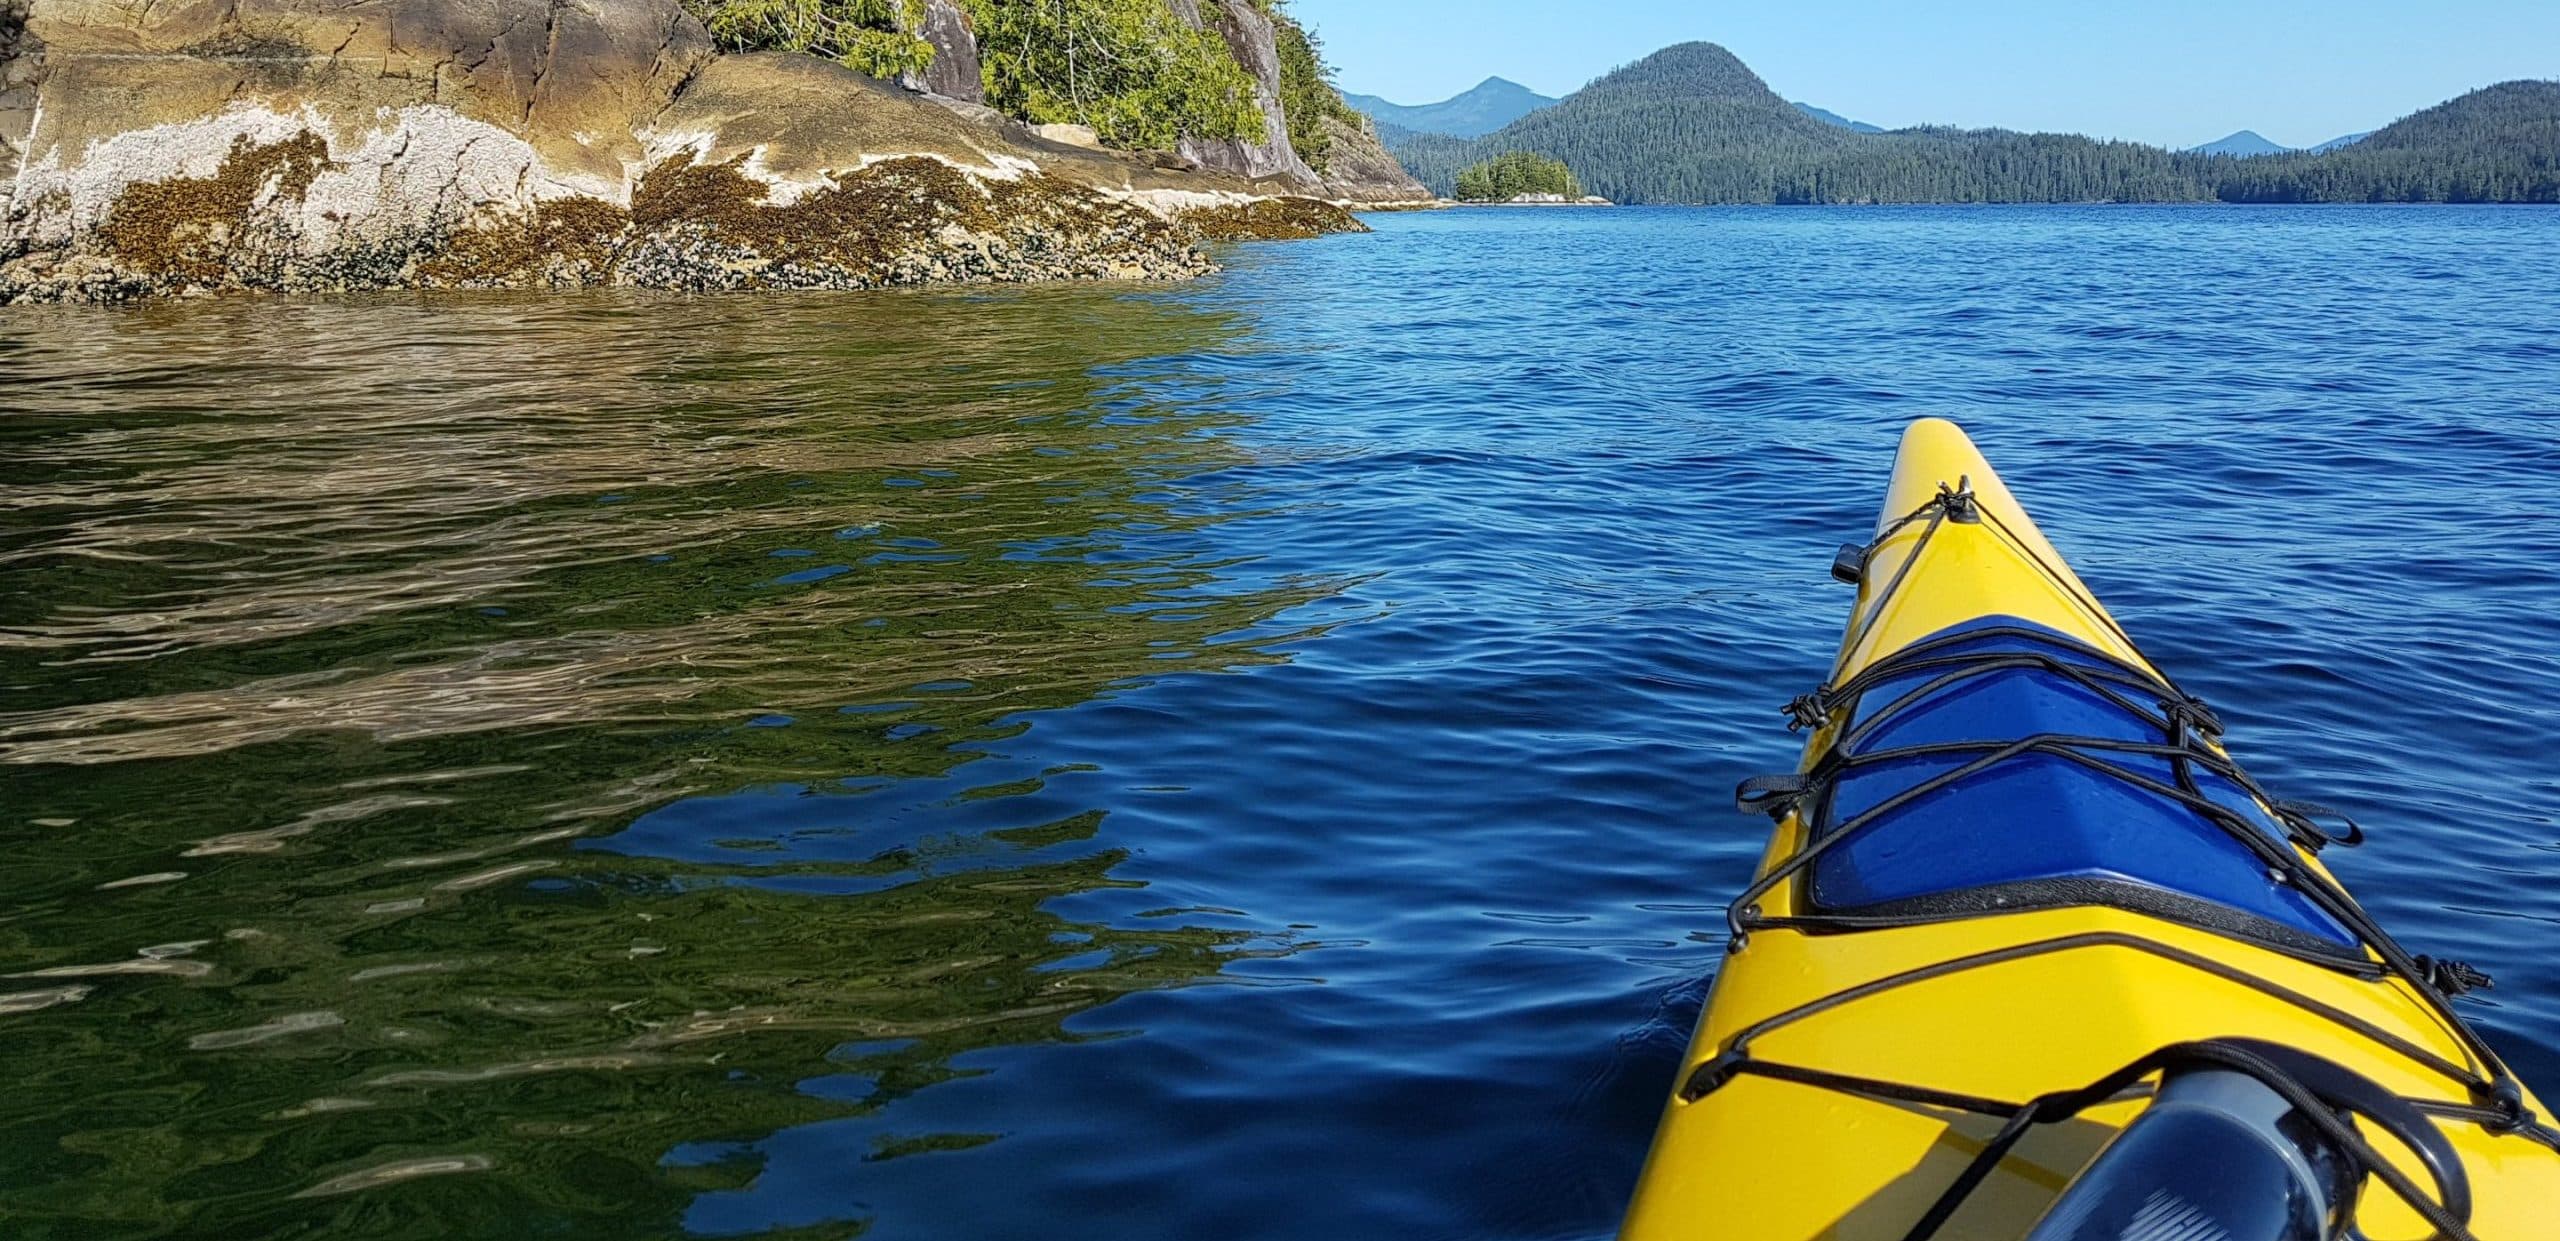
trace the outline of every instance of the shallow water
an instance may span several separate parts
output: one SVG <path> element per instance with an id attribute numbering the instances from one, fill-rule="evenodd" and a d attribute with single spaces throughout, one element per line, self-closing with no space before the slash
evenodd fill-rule
<path id="1" fill-rule="evenodd" d="M 2560 519 L 2560 218 L 2502 209 L 1973 209 L 1464 212 L 1378 218 L 1378 235 L 1235 250 L 1227 276 L 1183 288 L 720 298 L 449 296 L 0 311 L 0 1046 L 0 1214 L 18 1236 L 1560 1237 L 1606 1234 L 1631 1182 L 1762 830 L 1728 811 L 1732 781 L 1794 760 L 1776 707 L 1821 676 L 1848 602 L 1823 568 L 1871 520 L 1898 425 L 1924 413 L 1959 417 L 2136 636 L 2232 722 L 2234 752 L 2279 791 L 2344 806 L 2376 832 L 2340 871 L 2413 949 L 2470 959 L 2501 985 L 2463 1003 L 2531 1081 L 2560 1090 Z"/>

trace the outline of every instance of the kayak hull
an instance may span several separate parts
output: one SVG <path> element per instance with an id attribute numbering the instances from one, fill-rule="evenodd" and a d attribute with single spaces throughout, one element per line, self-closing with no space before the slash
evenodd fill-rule
<path id="1" fill-rule="evenodd" d="M 2463 1081 L 2433 1066 L 2485 1072 L 2478 1051 L 2424 994 L 2379 968 L 2357 969 L 2132 909 L 2087 905 L 2001 912 L 1871 930 L 1760 929 L 1741 939 L 1722 965 L 1677 1080 L 1685 1084 L 1749 1030 L 1748 1055 L 1758 1060 L 2011 1102 L 2083 1086 L 2166 1045 L 2245 1036 L 2291 1046 L 2338 1063 L 2403 1096 L 2456 1103 L 2469 1100 Z M 1901 1239 L 1998 1130 L 2000 1119 L 1746 1074 L 1667 1106 L 1621 1234 L 1636 1239 Z M 1983 618 L 2016 618 L 2157 674 L 2047 541 L 1960 429 L 1929 419 L 1907 432 L 1830 685 L 1914 644 Z M 2144 1104 L 2133 1098 L 2030 1131 L 1938 1234 L 1953 1239 L 2021 1237 L 2083 1166 Z M 2442 1124 L 2473 1182 L 2475 1235 L 2488 1241 L 2560 1236 L 2560 1157 L 2531 1138 L 2445 1119 Z M 2359 1221 L 2376 1241 L 2429 1235 L 2419 1217 L 2388 1193 L 2368 1188 Z M 1982 521 L 1896 525 L 1944 488 L 1968 488 Z M 1761 870 L 1765 877 L 1805 846 L 1809 825 L 1792 810 L 1778 818 Z M 1785 916 L 1809 911 L 1801 872 L 1760 895 L 1760 910 Z M 1837 724 L 1816 728 L 1804 754 L 1807 771 L 1842 741 Z M 2412 1155 L 2380 1140 L 2381 1154 L 2417 1175 Z M 2340 1017 L 2403 1043 L 2383 1047 Z M 1920 981 L 1889 983 L 1913 971 L 1934 971 Z"/>

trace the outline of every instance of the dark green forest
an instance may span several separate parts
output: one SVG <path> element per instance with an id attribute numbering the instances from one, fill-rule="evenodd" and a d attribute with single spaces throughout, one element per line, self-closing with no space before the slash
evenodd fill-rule
<path id="1" fill-rule="evenodd" d="M 2491 86 L 2410 116 L 2350 146 L 2320 155 L 2290 155 L 2218 161 L 2217 195 L 2228 201 L 2277 202 L 2368 201 L 2397 202 L 2560 202 L 2560 81 L 2514 81 Z"/>
<path id="2" fill-rule="evenodd" d="M 1563 160 L 1593 192 L 1623 203 L 1792 204 L 2032 202 L 2560 202 L 2560 82 L 2521 81 L 2492 86 L 2411 116 L 2353 145 L 2330 152 L 2244 159 L 2176 153 L 2147 145 L 2056 134 L 1923 127 L 1868 135 L 1821 123 L 1796 110 L 1730 53 L 1711 43 L 1669 47 L 1497 132 L 1473 141 L 1384 130 L 1390 149 L 1414 174 L 1441 194 L 1455 191 L 1460 170 L 1505 152 L 1532 151 Z"/>

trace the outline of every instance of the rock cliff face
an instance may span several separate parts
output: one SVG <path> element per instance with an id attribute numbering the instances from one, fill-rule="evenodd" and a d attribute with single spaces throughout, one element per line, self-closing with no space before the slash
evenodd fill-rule
<path id="1" fill-rule="evenodd" d="M 1322 196 L 1354 204 L 1408 206 L 1433 202 L 1437 197 L 1385 150 L 1372 127 L 1348 123 L 1337 117 L 1328 117 L 1324 127 L 1330 142 Z"/>
<path id="2" fill-rule="evenodd" d="M 1238 177 L 1160 168 L 1157 160 L 1055 145 L 966 102 L 944 105 L 811 57 L 716 54 L 699 24 L 668 0 L 3 0 L 26 7 L 22 31 L 0 30 L 0 143 L 8 212 L 0 227 L 0 299 L 107 298 L 218 289 L 340 289 L 439 284 L 618 283 L 673 287 L 856 287 L 933 281 L 1182 276 L 1204 270 L 1194 218 L 1272 193 Z M 939 27 L 959 46 L 967 24 Z M 1359 227 L 1334 209 L 1332 227 Z"/>
<path id="3" fill-rule="evenodd" d="M 1247 0 L 1204 0 L 1170 0 L 1177 14 L 1196 26 L 1215 29 L 1256 84 L 1257 101 L 1265 121 L 1265 137 L 1260 141 L 1183 139 L 1180 153 L 1203 167 L 1254 179 L 1275 178 L 1298 192 L 1319 190 L 1323 182 L 1292 148 L 1280 92 L 1281 79 L 1275 29 L 1270 18 Z"/>
<path id="4" fill-rule="evenodd" d="M 972 104 L 983 104 L 985 96 L 978 48 L 970 19 L 954 0 L 926 0 L 923 19 L 911 32 L 933 46 L 934 58 L 923 72 L 901 74 L 900 83 L 910 89 Z"/>
<path id="5" fill-rule="evenodd" d="M 1201 166 L 1275 184 L 1290 193 L 1312 194 L 1348 204 L 1409 206 L 1430 203 L 1436 196 L 1401 167 L 1370 130 L 1329 117 L 1324 124 L 1332 142 L 1322 174 L 1310 167 L 1292 145 L 1283 96 L 1277 32 L 1271 17 L 1249 0 L 1167 0 L 1177 15 L 1199 28 L 1214 28 L 1256 83 L 1257 102 L 1266 122 L 1263 141 L 1184 139 L 1179 154 Z"/>
<path id="6" fill-rule="evenodd" d="M 572 194 L 620 198 L 633 169 L 652 161 L 656 118 L 713 51 L 701 28 L 672 4 L 580 0 L 192 0 L 149 6 L 111 0 L 33 0 L 29 32 L 44 44 L 23 162 L 12 171 L 11 233 L 47 237 L 98 223 L 127 184 L 210 173 L 234 147 L 262 150 L 311 131 L 328 141 L 328 165 L 313 183 L 309 227 L 322 237 L 416 227 L 466 201 L 520 203 Z"/>

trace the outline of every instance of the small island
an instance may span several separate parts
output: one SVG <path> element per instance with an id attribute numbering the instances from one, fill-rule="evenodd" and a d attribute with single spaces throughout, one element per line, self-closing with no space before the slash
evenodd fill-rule
<path id="1" fill-rule="evenodd" d="M 1582 184 L 1563 161 L 1533 152 L 1513 150 L 1464 168 L 1456 178 L 1456 199 L 1461 203 L 1483 205 L 1561 206 L 1609 205 L 1608 200 L 1587 194 Z"/>

